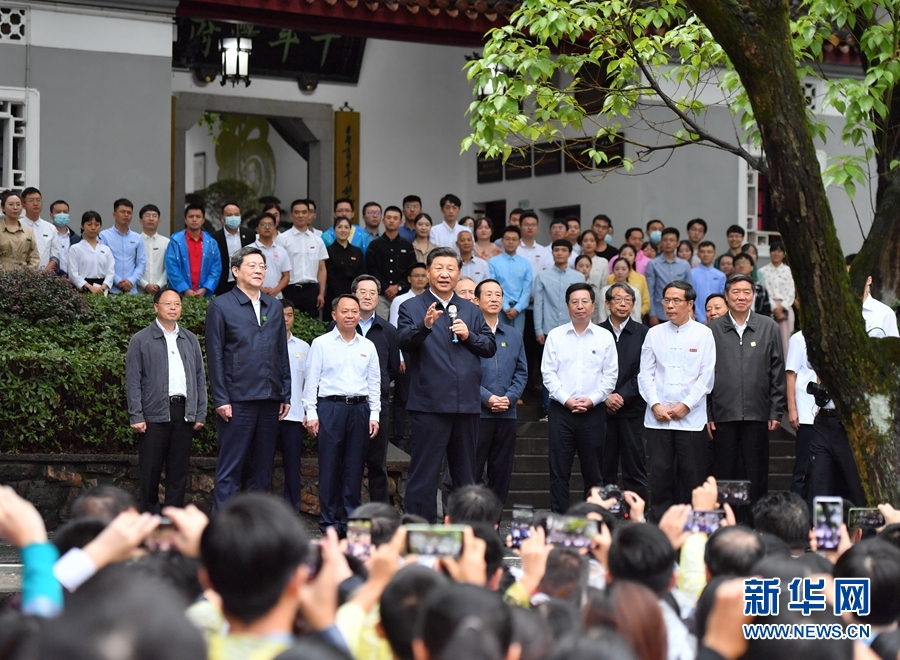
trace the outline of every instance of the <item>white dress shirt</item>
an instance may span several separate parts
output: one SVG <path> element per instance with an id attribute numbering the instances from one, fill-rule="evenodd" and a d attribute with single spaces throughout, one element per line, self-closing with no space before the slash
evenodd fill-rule
<path id="1" fill-rule="evenodd" d="M 168 283 L 165 265 L 165 254 L 170 238 L 156 234 L 149 236 L 142 232 L 140 235 L 144 243 L 146 255 L 146 265 L 143 275 L 138 283 L 140 291 L 144 291 L 148 285 L 156 285 L 163 289 Z"/>
<path id="2" fill-rule="evenodd" d="M 466 227 L 457 222 L 452 229 L 445 222 L 432 227 L 430 235 L 431 242 L 441 247 L 450 247 L 459 253 L 456 243 L 457 237 L 461 231 L 472 231 Z"/>
<path id="3" fill-rule="evenodd" d="M 169 396 L 187 396 L 187 388 L 186 375 L 182 359 L 177 347 L 177 339 L 179 332 L 179 327 L 176 322 L 175 329 L 171 332 L 167 331 L 157 319 L 156 323 L 163 333 L 167 346 L 168 370 L 168 392 Z"/>
<path id="4" fill-rule="evenodd" d="M 306 342 L 290 334 L 287 339 L 291 378 L 291 392 L 290 409 L 288 415 L 284 418 L 286 421 L 303 422 L 304 412 L 302 398 L 305 379 L 306 360 L 311 347 Z"/>
<path id="5" fill-rule="evenodd" d="M 666 321 L 650 329 L 643 344 L 638 379 L 639 392 L 646 402 L 645 427 L 649 428 L 685 431 L 702 431 L 707 423 L 707 396 L 711 391 L 714 383 L 716 354 L 714 338 L 709 328 L 693 320 L 689 320 L 680 327 Z M 671 407 L 681 402 L 691 410 L 683 419 L 670 421 L 658 421 L 651 409 L 656 403 Z"/>
<path id="6" fill-rule="evenodd" d="M 469 262 L 464 262 L 460 271 L 462 277 L 467 277 L 471 279 L 477 284 L 489 277 L 489 266 L 487 261 L 478 257 L 473 256 Z"/>
<path id="7" fill-rule="evenodd" d="M 807 393 L 808 382 L 817 382 L 817 375 L 809 363 L 805 338 L 802 331 L 792 335 L 789 341 L 787 357 L 785 363 L 785 370 L 796 373 L 795 388 L 795 400 L 800 424 L 813 425 L 817 407 L 813 396 Z"/>
<path id="8" fill-rule="evenodd" d="M 546 337 L 541 365 L 544 386 L 548 389 L 551 397 L 563 405 L 570 398 L 590 397 L 595 407 L 603 402 L 614 389 L 618 375 L 618 354 L 612 333 L 590 322 L 581 335 L 576 332 L 573 323 L 569 323 L 550 330 Z"/>
<path id="9" fill-rule="evenodd" d="M 890 307 L 875 299 L 868 294 L 862 305 L 862 314 L 866 325 L 866 329 L 868 336 L 881 338 L 886 337 L 900 337 L 896 315 Z"/>
<path id="10" fill-rule="evenodd" d="M 57 230 L 57 238 L 60 250 L 59 255 L 59 268 L 61 272 L 66 273 L 68 272 L 68 256 L 71 243 L 71 234 L 67 231 L 61 235 Z"/>
<path id="11" fill-rule="evenodd" d="M 286 250 L 275 242 L 269 248 L 258 240 L 251 245 L 263 251 L 267 267 L 263 285 L 264 288 L 273 288 L 278 285 L 284 273 L 292 270 L 291 260 Z M 280 292 L 276 297 L 280 299 L 282 295 Z"/>
<path id="12" fill-rule="evenodd" d="M 26 217 L 23 212 L 19 219 L 22 225 L 31 229 L 35 236 L 36 241 L 39 254 L 39 270 L 45 269 L 51 259 L 59 263 L 60 255 L 60 249 L 58 239 L 58 232 L 55 226 L 49 222 L 40 218 L 33 222 Z"/>
<path id="13" fill-rule="evenodd" d="M 370 409 L 370 421 L 379 421 L 381 405 L 381 376 L 378 356 L 374 344 L 366 338 L 356 333 L 349 342 L 345 341 L 336 327 L 330 332 L 314 339 L 307 358 L 306 371 L 306 380 L 303 392 L 303 406 L 309 421 L 318 420 L 317 403 L 319 397 L 336 396 L 367 396 Z"/>
<path id="14" fill-rule="evenodd" d="M 96 249 L 91 246 L 86 239 L 70 247 L 68 258 L 68 278 L 79 290 L 84 286 L 88 278 L 103 278 L 103 282 L 108 288 L 112 286 L 115 274 L 115 261 L 109 246 L 98 242 Z"/>
<path id="15" fill-rule="evenodd" d="M 540 272 L 552 268 L 554 264 L 550 248 L 541 245 L 535 241 L 531 247 L 526 246 L 521 240 L 517 250 L 517 254 L 528 260 L 532 267 L 532 272 L 533 276 L 532 283 L 532 297 L 534 292 L 534 286 L 537 280 L 537 276 Z M 530 303 L 529 308 L 533 308 Z"/>
<path id="16" fill-rule="evenodd" d="M 291 285 L 298 284 L 317 283 L 319 262 L 328 259 L 327 249 L 322 239 L 309 230 L 301 232 L 296 227 L 292 228 L 281 234 L 276 239 L 276 244 L 284 248 L 288 254 L 291 264 L 291 276 L 289 281 Z"/>
<path id="17" fill-rule="evenodd" d="M 401 294 L 395 297 L 391 304 L 389 314 L 389 322 L 396 328 L 398 327 L 399 309 L 400 305 L 407 300 L 416 296 L 416 294 L 411 290 L 403 294 Z"/>

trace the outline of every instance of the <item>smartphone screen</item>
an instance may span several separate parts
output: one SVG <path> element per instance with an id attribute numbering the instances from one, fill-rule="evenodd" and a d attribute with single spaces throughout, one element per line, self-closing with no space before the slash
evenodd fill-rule
<path id="1" fill-rule="evenodd" d="M 717 488 L 720 498 L 720 503 L 727 503 L 733 506 L 738 505 L 750 505 L 750 500 L 749 491 L 750 481 L 737 480 L 735 481 L 717 481 Z"/>
<path id="2" fill-rule="evenodd" d="M 434 525 L 412 524 L 406 525 L 407 533 L 407 553 L 426 556 L 459 558 L 462 554 L 463 542 L 463 532 L 466 526 L 460 525 Z"/>
<path id="3" fill-rule="evenodd" d="M 856 529 L 877 529 L 886 525 L 884 517 L 878 509 L 874 508 L 850 508 L 848 515 L 848 527 Z"/>
<path id="4" fill-rule="evenodd" d="M 720 509 L 704 511 L 698 510 L 692 510 L 685 527 L 685 531 L 693 533 L 701 533 L 712 534 L 720 527 L 725 518 L 725 511 Z"/>
<path id="5" fill-rule="evenodd" d="M 520 548 L 523 540 L 530 537 L 531 532 L 530 529 L 533 523 L 534 517 L 533 508 L 529 505 L 517 505 L 513 507 L 511 527 L 510 526 L 511 548 Z"/>
<path id="6" fill-rule="evenodd" d="M 154 529 L 146 539 L 144 543 L 149 552 L 167 552 L 174 549 L 174 537 L 176 530 L 171 519 L 164 516 L 160 516 L 160 522 L 156 529 Z"/>
<path id="7" fill-rule="evenodd" d="M 310 541 L 309 548 L 306 559 L 304 563 L 309 570 L 309 577 L 313 578 L 317 576 L 322 566 L 322 559 L 321 548 L 318 541 Z"/>
<path id="8" fill-rule="evenodd" d="M 346 536 L 348 553 L 352 556 L 364 561 L 370 558 L 371 550 L 371 531 L 372 523 L 370 519 L 352 518 L 348 520 L 347 532 Z"/>
<path id="9" fill-rule="evenodd" d="M 840 540 L 840 528 L 843 521 L 843 500 L 839 497 L 815 497 L 813 505 L 815 533 L 819 550 L 836 550 Z"/>
<path id="10" fill-rule="evenodd" d="M 551 514 L 546 517 L 545 523 L 547 543 L 565 547 L 580 548 L 590 547 L 591 541 L 599 532 L 599 523 L 596 521 L 578 517 Z"/>

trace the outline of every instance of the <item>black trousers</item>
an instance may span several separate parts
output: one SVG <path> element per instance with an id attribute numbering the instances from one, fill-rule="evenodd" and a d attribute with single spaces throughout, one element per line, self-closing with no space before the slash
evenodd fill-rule
<path id="1" fill-rule="evenodd" d="M 304 313 L 308 316 L 318 319 L 320 316 L 320 312 L 317 307 L 317 299 L 319 290 L 318 283 L 305 283 L 286 286 L 282 293 L 292 302 L 297 310 Z"/>
<path id="2" fill-rule="evenodd" d="M 162 470 L 165 464 L 165 505 L 184 508 L 186 484 L 189 472 L 193 430 L 193 423 L 184 421 L 185 405 L 170 404 L 170 422 L 156 423 L 147 423 L 146 431 L 138 440 L 140 481 L 139 492 L 139 504 L 141 511 L 156 514 L 160 513 L 159 488 Z"/>
<path id="3" fill-rule="evenodd" d="M 525 328 L 523 336 L 524 347 L 530 383 L 529 386 L 536 391 L 540 391 L 543 386 L 541 371 L 540 367 L 542 356 L 543 346 L 537 342 L 535 334 L 534 317 L 534 313 L 532 309 L 526 309 L 525 315 Z"/>
<path id="4" fill-rule="evenodd" d="M 394 444 L 401 448 L 405 445 L 405 437 L 407 416 L 406 407 L 408 399 L 410 381 L 408 373 L 397 375 L 394 381 L 394 395 L 392 405 L 393 419 L 392 432 Z"/>
<path id="5" fill-rule="evenodd" d="M 865 507 L 867 502 L 848 437 L 841 421 L 834 411 L 822 409 L 816 416 L 810 441 L 810 452 L 808 480 L 810 501 L 817 496 L 839 495 L 851 501 L 858 507 Z"/>
<path id="6" fill-rule="evenodd" d="M 603 444 L 606 427 L 606 414 L 605 405 L 594 406 L 584 413 L 573 413 L 557 401 L 551 399 L 549 411 L 549 461 L 551 510 L 555 513 L 565 513 L 569 507 L 569 485 L 574 458 L 577 453 L 581 466 L 581 471 L 584 483 L 584 496 L 588 496 L 592 487 L 601 485 L 601 476 L 597 458 L 597 452 Z"/>
<path id="7" fill-rule="evenodd" d="M 319 419 L 318 448 L 319 479 L 318 490 L 321 514 L 319 524 L 320 530 L 324 533 L 328 527 L 333 527 L 342 536 L 345 532 L 348 519 L 361 502 L 362 481 L 369 435 L 369 419 L 370 409 L 367 402 L 354 404 L 318 399 L 317 410 Z"/>
<path id="8" fill-rule="evenodd" d="M 717 480 L 731 480 L 744 478 L 750 481 L 750 502 L 755 502 L 768 492 L 769 442 L 768 421 L 735 421 L 717 423 L 713 441 L 714 455 L 714 467 L 713 474 Z M 740 471 L 743 464 L 743 475 Z"/>
<path id="9" fill-rule="evenodd" d="M 813 425 L 809 424 L 801 424 L 798 429 L 796 435 L 795 463 L 793 470 L 791 486 L 791 492 L 799 494 L 805 501 L 808 497 L 809 484 L 808 477 L 811 439 L 814 433 Z"/>
<path id="10" fill-rule="evenodd" d="M 300 510 L 302 496 L 301 483 L 301 469 L 302 445 L 304 434 L 304 428 L 302 422 L 284 420 L 279 422 L 279 429 L 284 475 L 284 498 L 286 502 L 297 514 Z"/>
<path id="11" fill-rule="evenodd" d="M 649 485 L 647 473 L 643 433 L 644 429 L 643 416 L 627 418 L 607 414 L 605 441 L 598 455 L 602 477 L 604 484 L 616 484 L 619 461 L 621 456 L 622 481 L 624 489 L 633 491 L 647 502 L 649 497 Z"/>
<path id="12" fill-rule="evenodd" d="M 496 419 L 481 417 L 478 440 L 476 451 L 476 480 L 481 481 L 485 472 L 487 477 L 487 484 L 495 493 L 505 505 L 508 496 L 514 464 L 517 432 L 516 426 L 517 420 L 513 418 L 504 419 L 500 418 Z"/>
<path id="13" fill-rule="evenodd" d="M 701 485 L 707 477 L 707 437 L 705 431 L 688 431 L 664 429 L 645 428 L 644 435 L 646 442 L 650 497 L 651 515 L 654 520 L 658 520 L 667 509 L 676 503 L 675 487 L 676 473 L 681 486 L 681 503 L 689 503 L 693 489 Z"/>
<path id="14" fill-rule="evenodd" d="M 447 413 L 431 413 L 409 410 L 411 449 L 408 480 L 405 499 L 405 512 L 421 516 L 433 524 L 437 517 L 437 490 L 441 474 L 441 463 L 446 454 L 451 479 L 455 488 L 475 483 L 476 450 L 479 427 L 479 414 Z"/>
<path id="15" fill-rule="evenodd" d="M 376 501 L 390 503 L 386 458 L 387 454 L 389 431 L 388 427 L 389 415 L 386 411 L 387 406 L 383 406 L 379 421 L 379 431 L 376 437 L 369 440 L 365 463 L 368 476 L 368 485 L 370 501 Z"/>

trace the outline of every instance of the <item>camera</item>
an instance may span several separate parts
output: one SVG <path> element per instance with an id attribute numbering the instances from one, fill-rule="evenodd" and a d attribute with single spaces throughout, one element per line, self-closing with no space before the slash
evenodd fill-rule
<path id="1" fill-rule="evenodd" d="M 820 407 L 823 407 L 831 401 L 831 397 L 826 388 L 820 383 L 811 381 L 807 385 L 806 392 L 814 397 L 816 405 Z"/>
<path id="2" fill-rule="evenodd" d="M 614 514 L 617 518 L 624 519 L 630 519 L 630 506 L 624 497 L 623 491 L 614 485 L 608 485 L 599 488 L 599 496 L 604 500 L 615 499 L 616 503 L 609 508 L 610 513 Z"/>

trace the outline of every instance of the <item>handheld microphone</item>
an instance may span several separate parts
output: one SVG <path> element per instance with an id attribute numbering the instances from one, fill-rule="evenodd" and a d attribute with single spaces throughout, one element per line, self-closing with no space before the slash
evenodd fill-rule
<path id="1" fill-rule="evenodd" d="M 448 306 L 447 311 L 451 324 L 458 318 L 458 310 L 456 306 L 452 304 Z M 458 343 L 458 337 L 455 332 L 451 331 L 452 335 L 452 343 Z"/>

